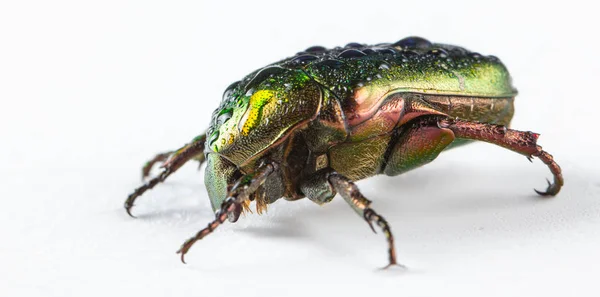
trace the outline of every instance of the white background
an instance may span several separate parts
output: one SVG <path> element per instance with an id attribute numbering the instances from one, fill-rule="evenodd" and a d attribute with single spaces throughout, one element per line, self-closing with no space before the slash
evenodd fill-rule
<path id="1" fill-rule="evenodd" d="M 600 186 L 598 122 L 600 73 L 597 8 L 576 0 L 565 3 L 513 1 L 355 1 L 244 2 L 216 1 L 2 1 L 0 12 L 0 296 L 324 296 L 512 296 L 598 296 L 600 265 Z M 176 148 L 204 131 L 225 87 L 253 70 L 313 45 L 335 46 L 354 41 L 368 43 L 392 42 L 414 34 L 438 42 L 458 44 L 482 53 L 499 56 L 509 68 L 519 91 L 513 127 L 541 133 L 540 144 L 555 156 L 564 171 L 566 186 L 557 198 L 538 198 L 531 188 L 544 189 L 549 172 L 539 160 L 531 164 L 520 155 L 486 144 L 475 144 L 442 154 L 434 163 L 396 178 L 379 177 L 359 182 L 359 186 L 391 224 L 396 237 L 398 257 L 408 270 L 377 271 L 386 262 L 385 241 L 381 234 L 373 235 L 367 225 L 339 198 L 322 208 L 307 201 L 274 203 L 266 215 L 248 215 L 235 224 L 227 224 L 191 249 L 184 266 L 175 253 L 181 243 L 213 218 L 201 174 L 189 164 L 167 182 L 141 198 L 133 212 L 140 218 L 129 219 L 121 205 L 132 189 L 140 184 L 139 167 L 156 152 Z"/>

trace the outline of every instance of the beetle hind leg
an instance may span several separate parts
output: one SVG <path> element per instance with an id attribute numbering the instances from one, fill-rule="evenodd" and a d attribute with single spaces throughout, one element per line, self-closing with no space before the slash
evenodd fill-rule
<path id="1" fill-rule="evenodd" d="M 324 169 L 319 171 L 301 183 L 300 189 L 309 199 L 319 204 L 328 202 L 338 193 L 342 196 L 347 203 L 366 221 L 371 229 L 376 233 L 373 223 L 377 225 L 383 232 L 386 238 L 388 245 L 388 264 L 385 268 L 396 265 L 401 266 L 397 263 L 394 242 L 394 238 L 389 225 L 385 219 L 370 207 L 371 201 L 364 197 L 354 182 L 342 175 L 330 169 Z"/>
<path id="2" fill-rule="evenodd" d="M 541 191 L 534 189 L 536 193 L 542 196 L 555 196 L 559 192 L 561 188 L 564 183 L 560 166 L 554 161 L 553 156 L 545 151 L 543 151 L 541 147 L 537 145 L 538 149 L 538 153 L 534 156 L 538 157 L 541 161 L 549 167 L 554 177 L 554 183 L 550 182 L 547 178 L 548 187 L 545 191 Z"/>
<path id="3" fill-rule="evenodd" d="M 547 165 L 554 177 L 554 183 L 548 182 L 548 187 L 545 192 L 535 190 L 539 195 L 546 196 L 553 196 L 558 194 L 564 182 L 560 166 L 554 160 L 552 155 L 543 150 L 541 146 L 537 145 L 538 134 L 531 132 L 526 132 L 509 129 L 504 126 L 459 120 L 449 119 L 443 119 L 438 122 L 440 127 L 452 130 L 457 138 L 483 141 L 498 145 L 526 156 L 530 161 L 534 157 L 539 158 L 543 163 Z"/>
<path id="4" fill-rule="evenodd" d="M 192 142 L 173 152 L 159 154 L 147 163 L 142 170 L 143 172 L 143 176 L 147 174 L 155 163 L 167 160 L 162 166 L 163 168 L 162 172 L 157 176 L 151 179 L 143 185 L 137 188 L 133 193 L 129 195 L 124 204 L 127 213 L 133 217 L 131 210 L 137 198 L 147 191 L 151 189 L 161 182 L 165 181 L 167 177 L 173 173 L 190 160 L 195 159 L 202 163 L 204 160 L 204 145 L 206 138 L 205 134 L 195 138 Z"/>

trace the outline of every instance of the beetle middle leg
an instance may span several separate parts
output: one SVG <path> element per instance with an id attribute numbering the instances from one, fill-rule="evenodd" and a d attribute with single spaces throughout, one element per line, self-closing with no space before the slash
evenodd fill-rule
<path id="1" fill-rule="evenodd" d="M 250 197 L 259 187 L 265 183 L 271 174 L 278 170 L 278 165 L 272 161 L 261 166 L 254 173 L 245 175 L 238 179 L 229 192 L 227 197 L 223 202 L 215 215 L 215 220 L 209 223 L 206 228 L 200 230 L 197 234 L 186 241 L 176 253 L 181 254 L 181 261 L 185 263 L 184 257 L 195 242 L 203 238 L 214 231 L 217 227 L 225 222 L 229 218 L 231 222 L 237 219 L 235 216 L 241 208 L 243 203 L 250 199 Z"/>
<path id="2" fill-rule="evenodd" d="M 354 182 L 342 175 L 330 169 L 322 169 L 304 181 L 300 186 L 301 191 L 311 200 L 319 204 L 328 202 L 338 193 L 342 196 L 347 203 L 368 223 L 373 232 L 376 232 L 373 226 L 373 223 L 377 224 L 383 231 L 386 237 L 388 244 L 388 259 L 389 263 L 386 268 L 397 264 L 396 255 L 394 244 L 394 238 L 389 225 L 386 220 L 370 207 L 371 201 L 364 197 Z"/>
<path id="3" fill-rule="evenodd" d="M 135 200 L 145 192 L 151 189 L 159 183 L 163 182 L 169 176 L 190 160 L 195 159 L 201 163 L 204 162 L 204 148 L 206 139 L 206 135 L 204 134 L 195 138 L 192 142 L 173 152 L 159 154 L 145 165 L 143 169 L 143 174 L 151 168 L 154 163 L 166 160 L 162 167 L 164 168 L 161 173 L 138 188 L 131 194 L 130 194 L 125 202 L 124 206 L 128 214 L 133 217 L 131 213 L 131 208 L 133 207 Z"/>
<path id="4" fill-rule="evenodd" d="M 504 126 L 453 119 L 444 119 L 439 121 L 439 127 L 446 128 L 452 130 L 457 138 L 483 141 L 495 144 L 524 155 L 531 161 L 533 157 L 539 158 L 542 162 L 548 166 L 554 178 L 554 183 L 548 182 L 548 187 L 545 192 L 535 190 L 539 195 L 546 196 L 554 196 L 559 192 L 564 182 L 560 166 L 553 160 L 553 156 L 543 150 L 541 146 L 537 145 L 538 134 L 531 132 L 526 132 L 509 129 Z"/>

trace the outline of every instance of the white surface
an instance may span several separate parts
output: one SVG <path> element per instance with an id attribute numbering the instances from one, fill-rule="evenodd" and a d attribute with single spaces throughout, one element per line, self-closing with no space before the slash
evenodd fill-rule
<path id="1" fill-rule="evenodd" d="M 548 3 L 500 2 L 363 1 L 328 4 L 323 1 L 305 1 L 293 3 L 206 4 L 195 1 L 157 3 L 121 1 L 5 1 L 0 4 L 0 200 L 0 291 L 2 296 L 323 296 L 322 292 L 345 296 L 599 296 L 597 277 L 600 271 L 600 180 L 597 130 L 600 74 L 597 9 L 574 0 L 561 7 Z M 122 208 L 123 200 L 139 183 L 139 166 L 155 152 L 175 148 L 202 132 L 225 87 L 256 68 L 316 44 L 334 46 L 353 41 L 373 43 L 394 41 L 409 35 L 420 35 L 438 42 L 455 43 L 480 52 L 499 56 L 509 68 L 519 91 L 514 127 L 543 133 L 539 143 L 554 154 L 564 170 L 566 185 L 558 197 L 549 200 L 536 197 L 531 188 L 544 188 L 548 170 L 538 160 L 532 165 L 522 156 L 485 144 L 476 144 L 442 154 L 433 164 L 396 178 L 379 177 L 358 184 L 393 227 L 400 262 L 408 266 L 408 271 L 377 271 L 387 262 L 383 235 L 374 235 L 340 198 L 321 208 L 307 201 L 275 203 L 264 216 L 246 216 L 235 224 L 227 224 L 193 247 L 184 266 L 175 253 L 180 244 L 213 218 L 202 179 L 190 164 L 162 185 L 141 198 L 134 212 L 140 219 L 129 219 Z"/>

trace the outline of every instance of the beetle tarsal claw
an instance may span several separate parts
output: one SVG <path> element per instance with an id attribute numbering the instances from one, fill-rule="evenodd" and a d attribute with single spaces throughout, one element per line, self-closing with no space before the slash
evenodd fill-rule
<path id="1" fill-rule="evenodd" d="M 404 271 L 409 269 L 406 266 L 398 263 L 391 263 L 379 269 L 382 270 L 386 270 L 396 268 L 398 268 Z"/>
<path id="2" fill-rule="evenodd" d="M 131 210 L 133 206 L 133 204 L 129 205 L 127 204 L 129 203 L 125 203 L 125 206 L 124 206 L 128 215 L 133 218 L 137 218 L 131 213 Z"/>
<path id="3" fill-rule="evenodd" d="M 557 194 L 560 187 L 556 184 L 549 181 L 551 180 L 547 179 L 546 179 L 548 186 L 546 190 L 547 191 L 540 191 L 536 189 L 533 190 L 539 195 L 544 196 L 553 196 Z"/>
<path id="4" fill-rule="evenodd" d="M 137 197 L 135 192 L 131 194 L 130 194 L 124 204 L 124 207 L 128 215 L 133 218 L 136 218 L 132 213 L 131 211 L 134 205 L 134 202 Z"/>
<path id="5" fill-rule="evenodd" d="M 184 164 L 188 161 L 198 156 L 202 156 L 204 149 L 205 134 L 194 139 L 194 141 L 175 151 L 171 151 L 158 154 L 144 165 L 142 169 L 142 181 L 145 181 L 150 174 L 151 169 L 156 163 L 163 162 L 162 168 L 164 168 L 159 175 L 148 180 L 141 186 L 135 189 L 133 193 L 129 195 L 125 202 L 125 206 L 126 212 L 132 217 L 136 217 L 131 214 L 131 208 L 133 207 L 136 200 L 147 191 L 150 190 L 158 184 L 164 182 L 168 176 L 176 171 Z M 204 158 L 196 158 L 201 164 L 204 160 Z"/>
<path id="6" fill-rule="evenodd" d="M 205 228 L 201 230 L 194 236 L 185 241 L 177 252 L 177 254 L 181 254 L 181 261 L 186 265 L 185 258 L 184 260 L 185 255 L 194 244 L 195 243 L 214 231 L 217 226 L 225 222 L 225 220 L 228 216 L 233 210 L 235 205 L 232 201 L 234 200 L 227 200 L 223 205 L 221 210 L 217 211 L 215 220 L 208 224 Z"/>
<path id="7" fill-rule="evenodd" d="M 181 254 L 180 259 L 183 264 L 187 264 L 185 261 L 185 256 L 193 243 L 192 239 L 189 239 L 184 243 L 176 253 L 179 254 Z"/>
<path id="8" fill-rule="evenodd" d="M 370 225 L 369 226 L 374 233 L 377 234 L 377 233 L 371 221 L 366 222 Z"/>
<path id="9" fill-rule="evenodd" d="M 371 209 L 367 209 L 366 211 L 365 209 L 364 216 L 363 214 L 365 220 L 368 224 L 372 231 L 376 234 L 378 234 L 377 233 L 373 225 L 372 218 L 373 213 L 374 213 Z"/>
<path id="10" fill-rule="evenodd" d="M 193 245 L 195 242 L 202 238 L 197 235 L 197 236 L 190 238 L 184 242 L 177 252 L 175 253 L 180 254 L 181 254 L 180 258 L 182 263 L 187 264 L 185 261 L 185 256 L 189 250 Z M 202 232 L 207 229 L 204 229 L 200 232 Z"/>
<path id="11" fill-rule="evenodd" d="M 174 151 L 170 151 L 168 152 L 160 153 L 147 162 L 145 164 L 142 169 L 142 181 L 146 180 L 149 176 L 152 169 L 156 163 L 164 162 L 166 161 L 173 152 Z M 164 167 L 164 163 L 161 167 L 161 168 Z"/>

